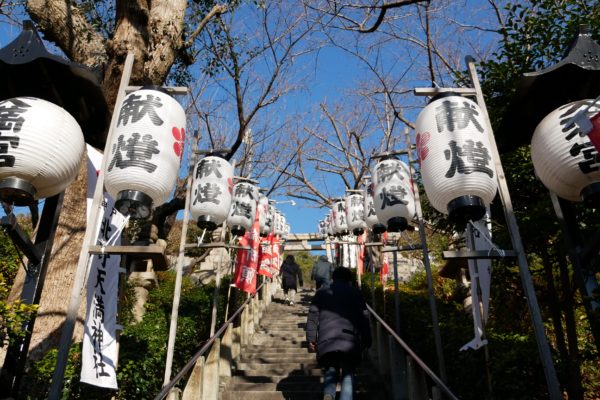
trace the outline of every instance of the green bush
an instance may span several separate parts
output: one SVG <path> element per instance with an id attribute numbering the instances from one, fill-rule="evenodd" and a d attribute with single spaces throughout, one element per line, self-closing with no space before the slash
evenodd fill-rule
<path id="1" fill-rule="evenodd" d="M 140 323 L 126 325 L 119 338 L 120 345 L 119 364 L 117 375 L 119 391 L 98 388 L 79 382 L 81 356 L 80 343 L 72 346 L 67 367 L 61 399 L 137 399 L 152 398 L 161 390 L 165 365 L 169 329 L 175 280 L 175 274 L 171 272 L 157 273 L 159 286 L 150 290 L 145 315 Z M 197 286 L 189 278 L 183 277 L 175 347 L 172 368 L 172 377 L 190 360 L 209 336 L 214 285 Z M 24 381 L 28 384 L 22 388 L 22 398 L 35 399 L 47 399 L 49 384 L 56 362 L 56 350 L 52 350 L 41 360 L 33 364 L 29 369 Z M 226 277 L 222 282 L 219 299 L 217 327 L 222 324 L 230 277 Z M 233 303 L 230 307 L 230 313 L 236 310 Z M 180 381 L 179 386 L 183 386 L 186 382 Z"/>
<path id="2" fill-rule="evenodd" d="M 3 230 L 0 230 L 0 347 L 7 345 L 19 338 L 23 337 L 26 333 L 22 328 L 24 322 L 28 321 L 38 309 L 38 305 L 23 304 L 18 300 L 12 303 L 7 301 L 17 273 L 22 264 L 21 259 L 21 255 L 11 240 Z M 20 225 L 24 218 L 19 218 Z"/>

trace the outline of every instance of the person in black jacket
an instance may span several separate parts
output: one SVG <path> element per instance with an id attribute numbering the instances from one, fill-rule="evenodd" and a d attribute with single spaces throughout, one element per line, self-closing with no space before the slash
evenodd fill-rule
<path id="1" fill-rule="evenodd" d="M 317 361 L 325 370 L 323 387 L 324 399 L 329 400 L 335 399 L 337 382 L 341 379 L 341 389 L 340 400 L 351 400 L 353 395 L 355 367 L 360 363 L 362 351 L 371 346 L 371 336 L 366 305 L 360 291 L 352 286 L 352 275 L 350 269 L 343 267 L 338 267 L 333 272 L 331 285 L 323 287 L 316 292 L 309 309 L 306 331 L 306 335 L 309 346 L 309 351 L 317 351 Z"/>
<path id="2" fill-rule="evenodd" d="M 295 300 L 298 284 L 303 287 L 303 282 L 301 270 L 299 266 L 292 255 L 288 255 L 285 259 L 280 269 L 282 278 L 282 287 L 284 291 L 285 296 L 285 300 L 289 305 L 293 305 Z"/>

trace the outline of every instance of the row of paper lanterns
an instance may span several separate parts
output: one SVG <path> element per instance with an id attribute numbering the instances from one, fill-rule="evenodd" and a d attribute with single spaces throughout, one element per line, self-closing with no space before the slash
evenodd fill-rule
<path id="1" fill-rule="evenodd" d="M 250 182 L 244 181 L 233 183 L 233 167 L 226 159 L 216 156 L 207 156 L 198 162 L 193 170 L 191 212 L 199 227 L 211 230 L 225 222 L 234 234 L 243 235 L 246 230 L 251 230 L 257 214 L 260 228 L 260 234 L 264 236 L 271 233 L 282 236 L 290 233 L 290 227 L 281 211 L 269 203 L 268 198 L 259 192 L 258 188 Z"/>
<path id="2" fill-rule="evenodd" d="M 416 123 L 416 143 L 423 185 L 432 207 L 458 221 L 475 220 L 481 218 L 497 192 L 497 175 L 486 122 L 477 103 L 451 92 L 447 92 L 433 98 L 418 116 Z M 169 197 L 177 177 L 181 160 L 185 135 L 185 112 L 179 103 L 160 88 L 149 87 L 128 94 L 118 108 L 112 141 L 108 147 L 104 185 L 121 212 L 140 218 L 148 217 L 152 207 L 162 205 Z M 19 97 L 0 101 L 0 199 L 19 205 L 60 193 L 71 183 L 77 174 L 85 149 L 83 135 L 77 121 L 63 109 L 45 100 L 28 97 Z M 563 106 L 552 112 L 539 123 L 533 135 L 531 153 L 536 174 L 546 187 L 567 200 L 594 203 L 599 196 L 600 166 L 598 151 L 591 139 L 600 135 L 599 108 L 590 100 L 581 100 Z M 372 181 L 360 200 L 360 194 L 351 195 L 335 203 L 328 220 L 332 231 L 359 230 L 385 224 L 389 230 L 402 229 L 414 218 L 414 191 L 408 168 L 399 160 L 391 158 L 379 162 L 372 172 Z M 210 228 L 226 221 L 230 226 L 249 229 L 252 213 L 260 212 L 261 199 L 257 189 L 247 182 L 238 182 L 234 188 L 232 167 L 222 158 L 209 156 L 200 161 L 195 169 L 192 214 L 200 225 Z M 593 126 L 589 136 L 583 135 L 578 125 L 570 122 L 581 111 Z M 273 220 L 273 229 L 280 233 L 290 229 L 276 210 L 265 209 Z M 210 174 L 213 163 L 223 163 L 219 174 L 229 177 L 224 181 Z M 360 203 L 363 208 L 363 218 L 354 218 L 361 213 L 356 209 Z M 268 217 L 264 217 L 263 227 L 266 231 Z M 248 203 L 248 198 L 257 199 L 254 204 Z M 199 164 L 204 169 L 198 173 Z"/>
<path id="3" fill-rule="evenodd" d="M 116 109 L 116 118 L 111 142 L 107 147 L 104 180 L 106 191 L 115 201 L 115 205 L 119 211 L 134 218 L 145 218 L 150 215 L 152 207 L 160 206 L 168 200 L 176 181 L 183 153 L 186 125 L 185 111 L 181 105 L 162 88 L 151 86 L 129 93 Z M 0 101 L 0 199 L 15 205 L 30 205 L 35 200 L 53 196 L 63 191 L 75 179 L 84 156 L 85 144 L 82 130 L 74 117 L 57 105 L 42 99 L 27 97 L 18 97 Z M 251 229 L 258 211 L 262 234 L 286 235 L 290 229 L 282 213 L 270 204 L 265 196 L 258 193 L 258 188 L 250 183 L 241 181 L 233 184 L 233 168 L 224 158 L 209 156 L 199 161 L 194 170 L 194 195 L 191 213 L 202 227 L 213 229 L 225 221 L 239 235 Z"/>
<path id="4" fill-rule="evenodd" d="M 415 217 L 415 200 L 413 182 L 408 166 L 403 162 L 395 158 L 387 158 L 378 162 L 371 171 L 371 181 L 361 193 L 350 193 L 345 198 L 334 201 L 329 213 L 324 220 L 319 222 L 319 230 L 322 235 L 343 235 L 351 233 L 359 235 L 367 229 L 371 229 L 376 233 L 380 233 L 386 230 L 393 232 L 404 231 Z"/>
<path id="5" fill-rule="evenodd" d="M 481 219 L 497 193 L 497 174 L 491 148 L 489 131 L 481 109 L 475 102 L 451 92 L 447 92 L 434 97 L 418 116 L 416 123 L 416 144 L 423 186 L 431 204 L 438 211 L 461 223 Z M 560 107 L 549 114 L 539 123 L 532 137 L 531 156 L 536 174 L 546 187 L 561 197 L 574 202 L 581 201 L 596 207 L 600 202 L 600 108 L 591 100 L 580 100 Z M 367 228 L 375 232 L 403 230 L 414 216 L 414 195 L 412 182 L 406 165 L 399 160 L 390 159 L 379 162 L 372 172 L 372 182 L 368 184 L 363 194 L 352 194 L 335 202 L 329 215 L 319 223 L 319 232 L 323 235 L 342 235 L 350 231 L 356 234 Z M 589 132 L 582 132 L 580 126 L 572 122 L 579 113 L 587 119 Z"/>

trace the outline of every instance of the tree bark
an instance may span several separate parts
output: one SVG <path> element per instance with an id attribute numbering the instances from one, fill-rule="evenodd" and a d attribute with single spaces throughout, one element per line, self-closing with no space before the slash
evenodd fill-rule
<path id="1" fill-rule="evenodd" d="M 27 5 L 27 11 L 32 19 L 37 23 L 40 29 L 44 34 L 44 39 L 56 43 L 71 61 L 90 67 L 102 66 L 106 61 L 107 57 L 104 38 L 88 23 L 85 17 L 78 8 L 73 6 L 71 1 L 65 0 L 28 0 Z"/>

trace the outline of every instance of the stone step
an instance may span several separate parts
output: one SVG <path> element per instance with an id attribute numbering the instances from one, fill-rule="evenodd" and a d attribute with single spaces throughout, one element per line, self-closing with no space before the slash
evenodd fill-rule
<path id="1" fill-rule="evenodd" d="M 292 314 L 288 313 L 274 313 L 268 312 L 270 313 L 263 314 L 261 320 L 269 323 L 273 322 L 286 321 L 297 321 L 306 322 L 307 316 L 308 318 L 308 313 L 296 313 Z"/>
<path id="2" fill-rule="evenodd" d="M 310 353 L 300 354 L 293 354 L 287 353 L 289 354 L 262 355 L 258 354 L 253 356 L 242 354 L 241 361 L 244 362 L 251 362 L 270 363 L 274 364 L 295 363 L 303 363 L 303 364 L 316 362 L 316 357 Z"/>
<path id="3" fill-rule="evenodd" d="M 268 332 L 264 331 L 255 332 L 255 336 L 260 335 L 267 337 L 288 339 L 289 338 L 303 338 L 307 335 L 304 331 L 292 330 L 287 331 L 283 330 L 269 330 Z"/>
<path id="4" fill-rule="evenodd" d="M 270 342 L 272 344 L 266 348 L 264 345 L 260 345 L 257 347 L 245 347 L 246 351 L 258 350 L 267 348 L 273 351 L 278 351 L 281 349 L 308 349 L 308 341 L 296 339 L 292 340 L 287 340 L 279 339 L 275 340 L 272 338 L 265 338 L 264 343 Z"/>
<path id="5" fill-rule="evenodd" d="M 276 383 L 269 382 L 267 383 L 236 383 L 231 385 L 231 391 L 262 391 L 267 392 L 276 391 L 285 392 L 287 391 L 291 392 L 312 391 L 317 392 L 322 390 L 322 383 L 319 381 L 312 382 L 308 381 L 300 381 L 288 382 L 285 378 Z"/>
<path id="6" fill-rule="evenodd" d="M 241 375 L 233 375 L 230 381 L 232 385 L 238 384 L 253 383 L 278 383 L 283 380 L 289 383 L 322 383 L 322 374 L 316 375 L 267 375 L 259 375 L 255 376 Z"/>
<path id="7" fill-rule="evenodd" d="M 253 357 L 272 356 L 281 356 L 281 357 L 289 355 L 291 356 L 302 355 L 312 355 L 314 358 L 314 353 L 309 352 L 307 348 L 293 347 L 274 349 L 270 347 L 262 347 L 254 350 L 247 349 L 249 348 L 244 348 L 242 352 L 242 357 L 249 358 Z"/>
<path id="8" fill-rule="evenodd" d="M 321 369 L 315 362 L 307 363 L 282 363 L 274 364 L 255 362 L 241 362 L 236 365 L 235 375 L 236 374 L 241 371 L 243 371 L 242 375 L 284 375 L 288 374 L 301 375 L 310 375 L 312 376 L 321 374 Z"/>
<path id="9" fill-rule="evenodd" d="M 293 400 L 321 400 L 323 396 L 321 390 L 317 391 L 286 392 L 274 391 L 265 392 L 245 391 L 234 391 L 222 392 L 220 399 L 223 400 Z"/>
<path id="10" fill-rule="evenodd" d="M 303 336 L 288 337 L 280 336 L 274 337 L 267 335 L 254 334 L 254 345 L 258 345 L 264 347 L 276 348 L 277 347 L 307 347 L 307 342 Z"/>
<path id="11" fill-rule="evenodd" d="M 322 400 L 323 395 L 321 390 L 315 391 L 286 391 L 236 391 L 222 392 L 220 399 L 223 400 Z M 356 400 L 361 400 L 386 399 L 385 393 L 378 391 L 357 391 L 353 398 Z"/>

